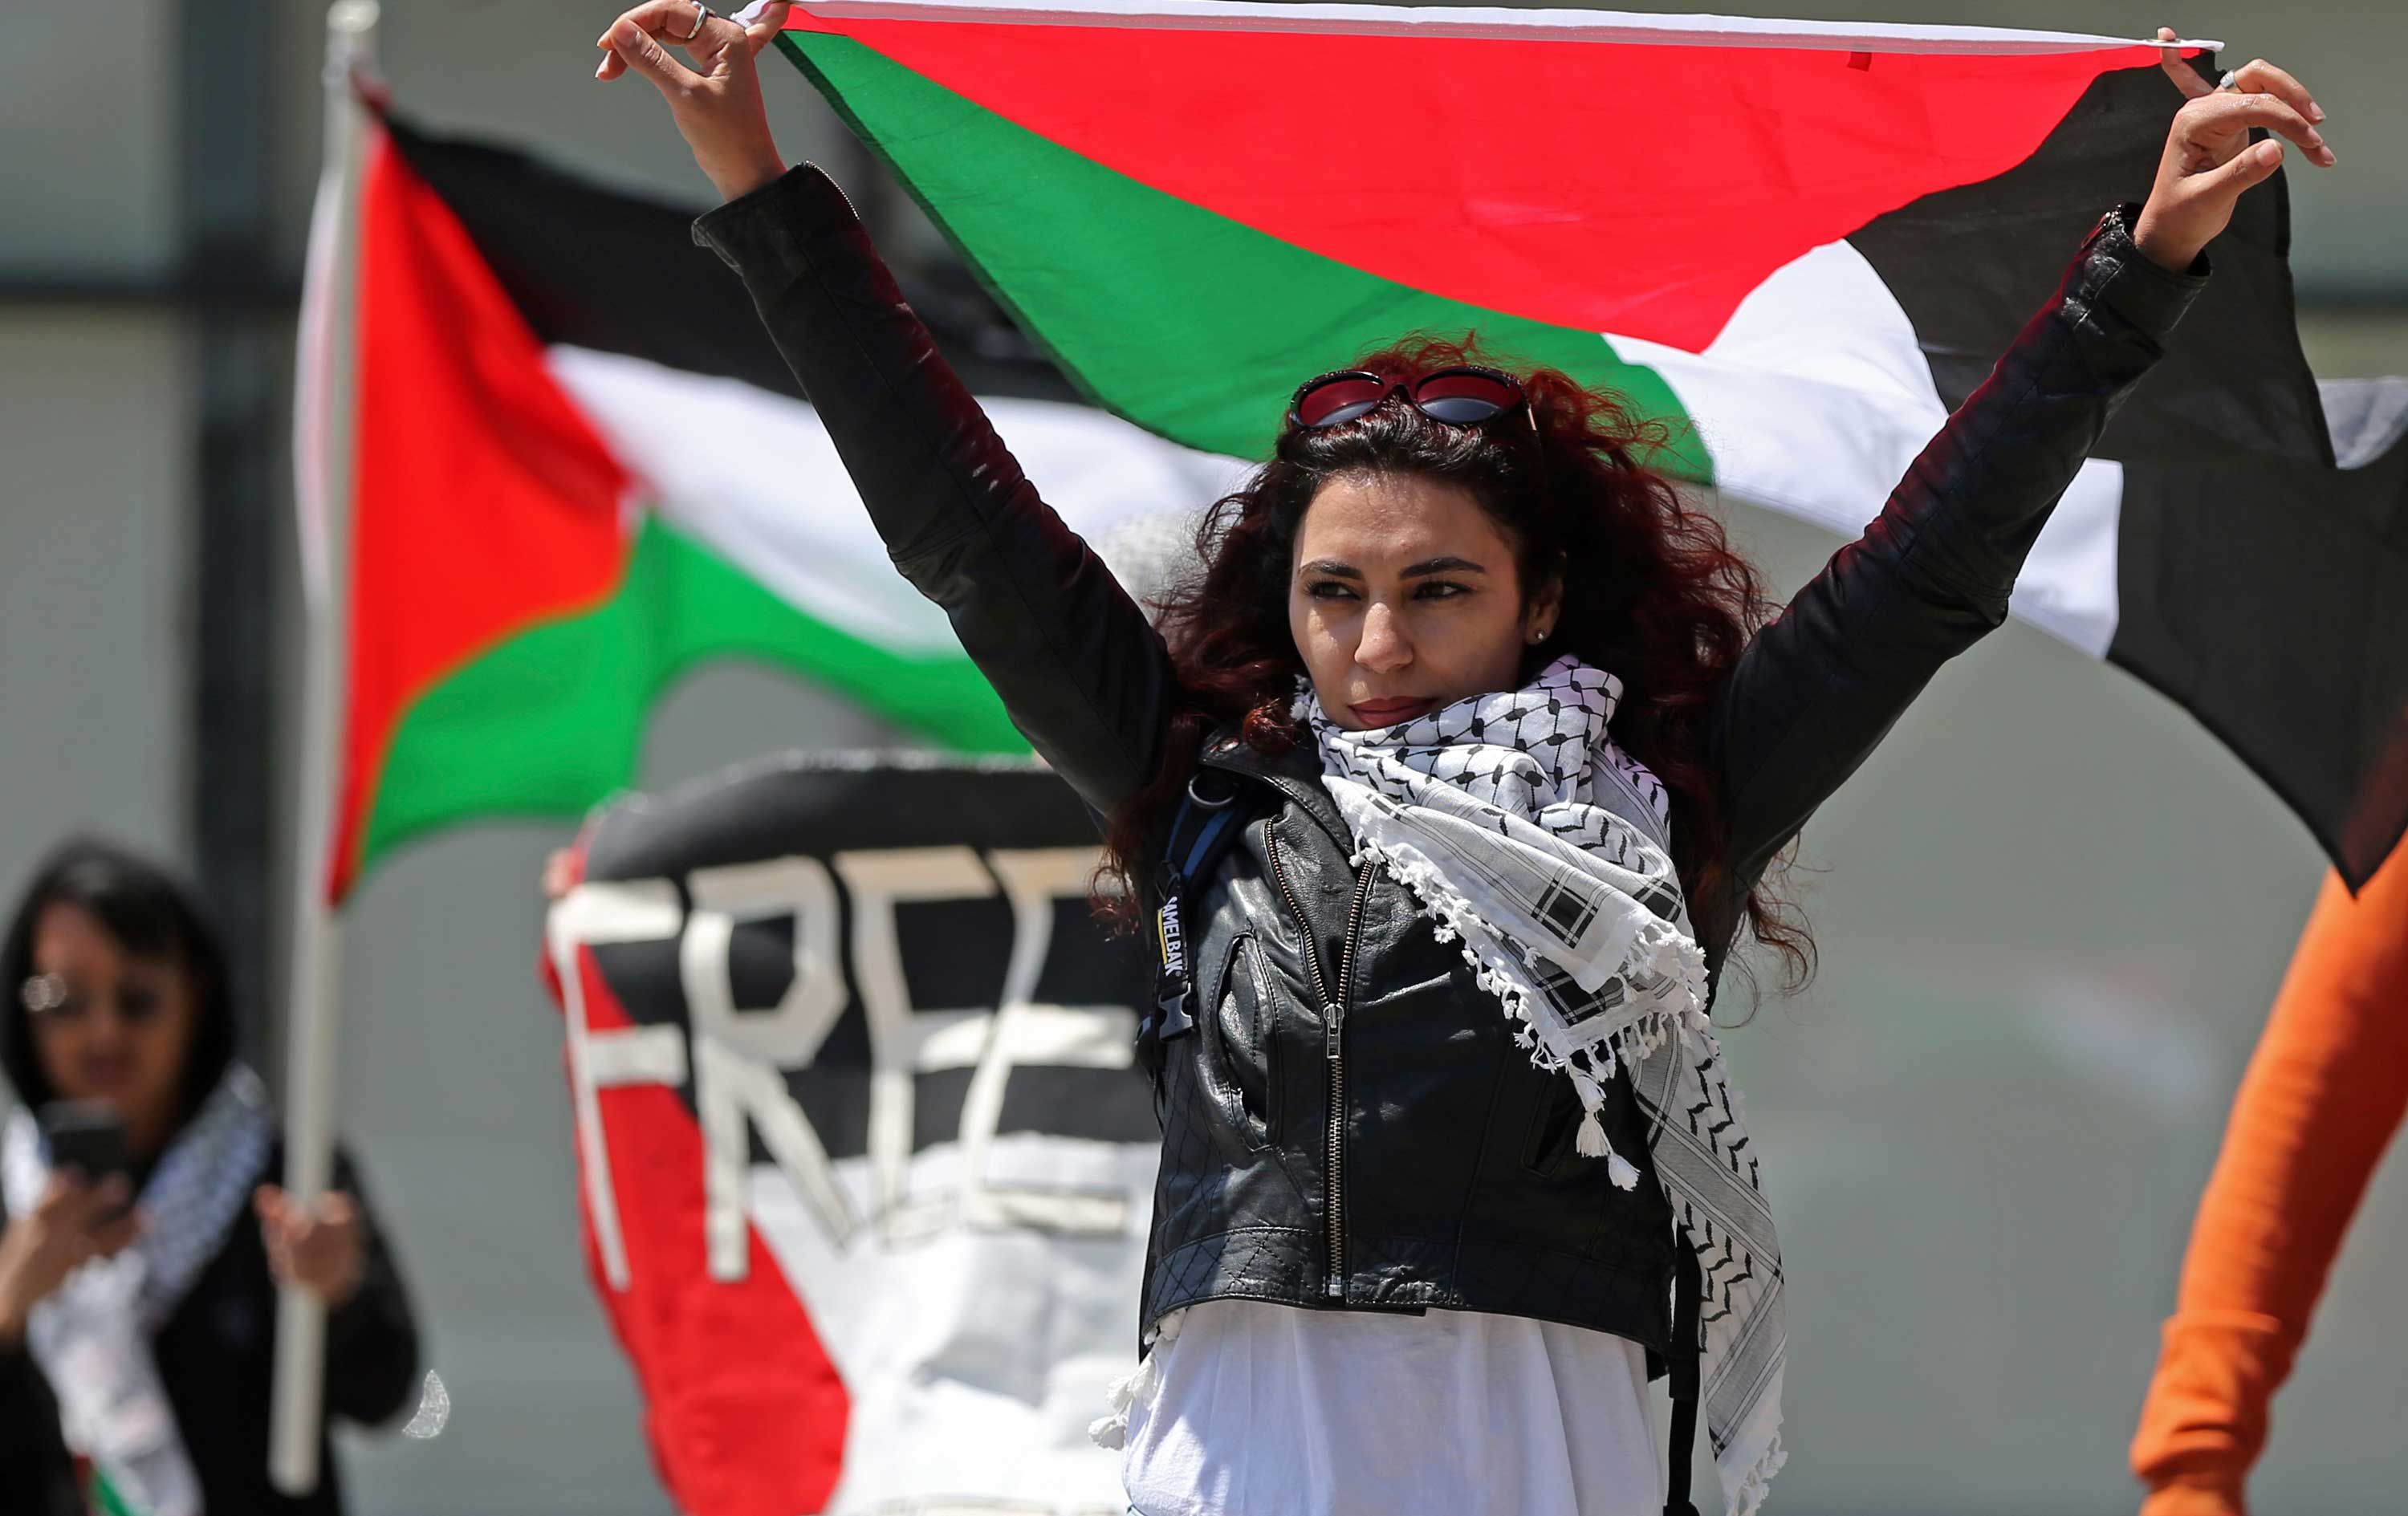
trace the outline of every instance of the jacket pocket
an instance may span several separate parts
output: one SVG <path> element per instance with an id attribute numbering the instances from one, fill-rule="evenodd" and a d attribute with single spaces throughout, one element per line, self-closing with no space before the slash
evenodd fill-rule
<path id="1" fill-rule="evenodd" d="M 1529 1066 L 1524 1071 L 1535 1083 L 1526 1086 L 1530 1115 L 1524 1160 L 1525 1167 L 1542 1176 L 1553 1176 L 1576 1151 L 1577 1128 L 1585 1112 L 1570 1079 L 1563 1073 L 1547 1073 Z"/>
<path id="2" fill-rule="evenodd" d="M 1203 1050 L 1211 1080 L 1248 1150 L 1259 1151 L 1272 1144 L 1276 1131 L 1269 1093 L 1276 1088 L 1274 1023 L 1277 1005 L 1258 942 L 1250 932 L 1234 937 L 1216 975 L 1211 1013 L 1202 1019 Z"/>

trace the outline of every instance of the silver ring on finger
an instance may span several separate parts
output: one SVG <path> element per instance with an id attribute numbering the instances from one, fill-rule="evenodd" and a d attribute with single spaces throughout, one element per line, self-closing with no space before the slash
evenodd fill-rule
<path id="1" fill-rule="evenodd" d="M 2218 91 L 2229 93 L 2241 93 L 2237 70 L 2228 70 L 2223 75 L 2216 87 Z"/>
<path id="2" fill-rule="evenodd" d="M 694 0 L 695 14 L 693 25 L 689 32 L 676 39 L 681 42 L 691 42 L 699 36 L 706 23 L 715 14 L 700 0 Z"/>

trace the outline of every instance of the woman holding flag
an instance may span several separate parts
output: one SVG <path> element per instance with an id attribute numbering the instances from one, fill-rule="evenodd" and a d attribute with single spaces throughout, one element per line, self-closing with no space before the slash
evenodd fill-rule
<path id="1" fill-rule="evenodd" d="M 1143 1516 L 1564 1511 L 1600 1516 L 1687 1509 L 1687 1442 L 1701 1409 L 1733 1510 L 1753 1510 L 1782 1461 L 1783 1278 L 1770 1208 L 1706 1013 L 1715 978 L 1742 928 L 1806 975 L 1812 945 L 1764 882 L 1776 859 L 1944 663 L 2002 621 L 2021 561 L 2088 450 L 2207 277 L 2203 250 L 2285 155 L 2261 126 L 2330 164 L 2308 93 L 2262 62 L 2180 107 L 2147 204 L 2110 209 L 1991 378 L 1932 440 L 1869 529 L 1769 623 L 1751 570 L 1646 462 L 1664 438 L 1611 396 L 1552 371 L 1489 367 L 1465 343 L 1416 338 L 1298 384 L 1271 459 L 1207 518 L 1200 575 L 1166 605 L 1159 630 L 1045 505 L 932 346 L 833 183 L 779 158 L 762 107 L 753 59 L 784 22 L 782 4 L 722 20 L 695 0 L 648 0 L 611 23 L 596 77 L 650 79 L 725 203 L 696 230 L 738 273 L 833 436 L 900 572 L 940 607 L 1028 739 L 1108 822 L 1116 908 L 1146 920 L 1162 955 L 1159 999 L 1142 1035 L 1165 1124 L 1140 1323 L 1147 1353 L 1098 1429 Z M 1671 1375 L 1675 1438 L 1667 1490 L 1643 1393 L 1654 1370 Z M 1331 150 L 1406 151 L 1369 133 Z"/>
<path id="2" fill-rule="evenodd" d="M 81 838 L 63 844 L 36 873 L 0 941 L 0 1069 L 21 1107 L 0 1123 L 0 1512 L 45 1516 L 84 1511 L 174 1516 L 210 1512 L 335 1516 L 345 1508 L 334 1466 L 313 1491 L 289 1497 L 269 1485 L 267 1455 L 277 1288 L 289 1282 L 320 1297 L 330 1311 L 324 1404 L 334 1416 L 370 1425 L 401 1411 L 416 1383 L 420 1348 L 408 1293 L 348 1154 L 337 1157 L 337 1190 L 306 1206 L 269 1181 L 282 1166 L 265 1087 L 236 1056 L 236 1002 L 222 945 L 194 896 L 155 864 L 109 844 Z"/>

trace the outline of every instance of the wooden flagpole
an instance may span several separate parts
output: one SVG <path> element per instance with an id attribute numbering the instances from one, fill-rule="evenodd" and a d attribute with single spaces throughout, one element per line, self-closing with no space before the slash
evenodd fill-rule
<path id="1" fill-rule="evenodd" d="M 294 884 L 289 990 L 284 1186 L 294 1201 L 312 1205 L 331 1185 L 341 927 L 328 892 L 344 689 L 345 603 L 349 587 L 360 170 L 370 131 L 355 83 L 372 65 L 379 8 L 374 0 L 337 0 L 327 11 L 323 166 L 310 234 L 296 386 L 295 463 L 305 593 L 304 751 Z M 323 1305 L 306 1291 L 288 1285 L 280 1290 L 269 1459 L 270 1480 L 287 1495 L 305 1495 L 320 1482 L 325 1322 Z"/>

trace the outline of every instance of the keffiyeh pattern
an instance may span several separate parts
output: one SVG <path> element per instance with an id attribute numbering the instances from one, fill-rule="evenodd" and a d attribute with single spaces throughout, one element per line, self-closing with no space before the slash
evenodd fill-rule
<path id="1" fill-rule="evenodd" d="M 1622 689 L 1612 674 L 1565 656 L 1520 690 L 1472 697 L 1386 729 L 1341 731 L 1307 690 L 1298 700 L 1321 751 L 1324 784 L 1355 835 L 1357 866 L 1383 866 L 1405 883 L 1498 998 L 1537 1066 L 1570 1077 L 1585 1108 L 1578 1151 L 1607 1160 L 1612 1183 L 1635 1187 L 1639 1169 L 1610 1147 L 1601 1115 L 1617 1067 L 1625 1068 L 1646 1118 L 1652 1160 L 1703 1274 L 1701 1405 L 1731 1512 L 1750 1516 L 1782 1461 L 1779 1401 L 1785 1352 L 1780 1254 L 1769 1206 L 1706 1011 L 1706 973 L 1669 847 L 1669 800 L 1660 780 L 1612 743 L 1607 729 Z"/>

